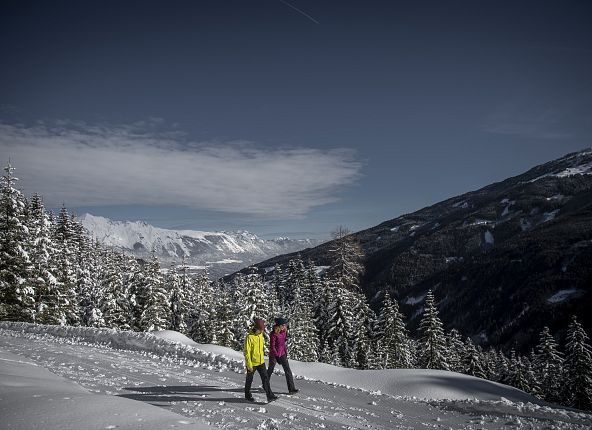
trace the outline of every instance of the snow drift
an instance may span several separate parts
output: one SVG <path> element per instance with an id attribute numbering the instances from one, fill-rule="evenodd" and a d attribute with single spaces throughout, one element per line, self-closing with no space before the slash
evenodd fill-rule
<path id="1" fill-rule="evenodd" d="M 322 363 L 308 363 L 291 360 L 291 367 L 296 378 L 311 380 L 395 396 L 427 400 L 458 400 L 505 401 L 538 404 L 545 403 L 518 389 L 483 379 L 448 371 L 416 369 L 360 370 L 339 367 Z M 102 345 L 113 348 L 147 352 L 152 354 L 171 356 L 184 361 L 191 361 L 194 365 L 238 372 L 244 372 L 242 353 L 219 345 L 199 344 L 180 333 L 173 331 L 160 331 L 149 333 L 142 333 L 102 328 L 39 325 L 26 323 L 0 322 L 0 329 L 22 332 L 34 335 L 64 338 L 69 342 L 89 343 Z"/>

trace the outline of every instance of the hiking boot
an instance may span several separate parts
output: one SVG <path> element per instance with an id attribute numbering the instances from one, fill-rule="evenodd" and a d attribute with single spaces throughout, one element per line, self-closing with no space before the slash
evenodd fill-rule
<path id="1" fill-rule="evenodd" d="M 274 395 L 271 395 L 273 396 L 267 398 L 268 403 L 269 402 L 274 401 L 278 399 L 278 396 Z"/>
<path id="2" fill-rule="evenodd" d="M 292 389 L 294 390 L 290 390 L 289 393 L 290 395 L 295 394 L 299 392 L 299 389 Z"/>
<path id="3" fill-rule="evenodd" d="M 247 401 L 254 402 L 255 400 L 252 395 L 245 395 L 245 398 Z"/>

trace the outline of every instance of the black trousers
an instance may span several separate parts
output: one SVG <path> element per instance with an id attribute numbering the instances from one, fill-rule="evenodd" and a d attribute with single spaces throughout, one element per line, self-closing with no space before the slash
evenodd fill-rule
<path id="1" fill-rule="evenodd" d="M 272 392 L 270 387 L 268 375 L 266 369 L 265 363 L 258 366 L 254 366 L 251 372 L 247 371 L 245 386 L 245 396 L 250 398 L 251 394 L 250 392 L 253 379 L 256 370 L 258 372 L 261 378 L 263 387 L 267 397 L 269 399 L 275 395 Z"/>
<path id="2" fill-rule="evenodd" d="M 290 392 L 295 390 L 295 387 L 292 373 L 288 362 L 287 355 L 285 354 L 280 357 L 269 357 L 269 367 L 267 371 L 268 378 L 270 378 L 275 366 L 276 362 L 282 365 L 285 375 L 288 388 Z"/>

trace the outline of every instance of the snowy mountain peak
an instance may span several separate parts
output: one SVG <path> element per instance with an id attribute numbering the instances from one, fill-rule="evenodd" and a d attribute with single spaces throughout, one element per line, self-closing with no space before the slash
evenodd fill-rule
<path id="1" fill-rule="evenodd" d="M 295 240 L 287 238 L 265 240 L 246 230 L 231 232 L 214 232 L 194 230 L 174 230 L 155 227 L 143 221 L 118 221 L 86 213 L 77 218 L 91 235 L 106 246 L 121 250 L 140 258 L 147 258 L 153 250 L 160 259 L 167 262 L 179 263 L 184 258 L 188 264 L 201 268 L 207 268 L 213 276 L 223 275 L 257 262 L 285 253 L 296 252 L 308 247 L 316 246 L 320 242 L 312 239 Z"/>

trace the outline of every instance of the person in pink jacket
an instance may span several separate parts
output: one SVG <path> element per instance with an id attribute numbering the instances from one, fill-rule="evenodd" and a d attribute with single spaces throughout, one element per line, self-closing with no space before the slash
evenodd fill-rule
<path id="1" fill-rule="evenodd" d="M 285 375 L 288 388 L 289 394 L 296 394 L 299 390 L 295 388 L 293 377 L 288 361 L 287 357 L 286 340 L 287 320 L 283 318 L 276 318 L 273 328 L 270 334 L 269 365 L 267 371 L 269 380 L 271 378 L 276 362 L 282 365 Z"/>

